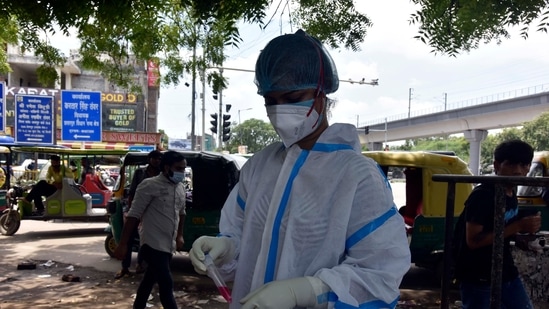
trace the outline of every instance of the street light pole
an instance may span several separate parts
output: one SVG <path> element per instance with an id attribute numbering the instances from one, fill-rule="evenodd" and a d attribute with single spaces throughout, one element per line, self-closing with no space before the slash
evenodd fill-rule
<path id="1" fill-rule="evenodd" d="M 254 108 L 247 108 L 245 109 L 239 109 L 238 112 L 238 123 L 240 126 L 241 122 L 240 113 L 242 111 L 250 110 Z"/>

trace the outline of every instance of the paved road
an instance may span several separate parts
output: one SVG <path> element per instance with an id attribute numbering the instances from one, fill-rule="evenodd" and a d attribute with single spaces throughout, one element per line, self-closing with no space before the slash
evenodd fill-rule
<path id="1" fill-rule="evenodd" d="M 51 222 L 23 220 L 19 231 L 13 236 L 0 236 L 0 254 L 4 263 L 11 263 L 15 265 L 20 261 L 27 259 L 40 260 L 53 260 L 62 263 L 93 267 L 98 270 L 115 273 L 120 267 L 120 261 L 109 257 L 104 248 L 104 241 L 107 233 L 103 231 L 107 225 L 103 223 Z M 184 274 L 189 273 L 195 275 L 189 260 L 186 254 L 176 254 L 174 258 L 174 271 Z M 136 256 L 135 252 L 133 260 L 135 262 Z"/>

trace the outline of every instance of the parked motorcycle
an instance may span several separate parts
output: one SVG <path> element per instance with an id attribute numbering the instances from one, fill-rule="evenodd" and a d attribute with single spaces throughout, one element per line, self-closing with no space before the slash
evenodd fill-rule
<path id="1" fill-rule="evenodd" d="M 106 169 L 102 168 L 98 165 L 97 167 L 96 165 L 96 172 L 99 176 L 104 185 L 108 187 L 114 186 L 114 185 L 116 181 L 110 174 Z"/>

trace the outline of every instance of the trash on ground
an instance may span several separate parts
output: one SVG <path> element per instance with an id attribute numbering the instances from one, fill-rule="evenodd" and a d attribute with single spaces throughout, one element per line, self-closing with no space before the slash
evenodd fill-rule
<path id="1" fill-rule="evenodd" d="M 48 260 L 48 261 L 42 264 L 40 264 L 41 266 L 50 267 L 56 263 L 51 260 Z"/>
<path id="2" fill-rule="evenodd" d="M 23 262 L 18 264 L 17 269 L 17 270 L 21 270 L 36 269 L 36 263 L 26 261 L 28 262 Z"/>
<path id="3" fill-rule="evenodd" d="M 80 278 L 79 276 L 75 276 L 71 274 L 66 274 L 62 276 L 62 280 L 66 282 L 80 282 Z"/>
<path id="4" fill-rule="evenodd" d="M 151 293 L 148 298 L 148 301 L 150 301 L 154 299 L 154 297 Z M 135 293 L 131 295 L 130 298 L 134 299 L 136 298 L 136 294 Z"/>

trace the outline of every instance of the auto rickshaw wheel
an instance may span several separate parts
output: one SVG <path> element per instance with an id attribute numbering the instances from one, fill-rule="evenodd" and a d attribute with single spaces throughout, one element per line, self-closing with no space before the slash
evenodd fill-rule
<path id="1" fill-rule="evenodd" d="M 113 233 L 109 233 L 106 237 L 104 244 L 105 250 L 111 258 L 114 258 L 114 252 L 117 246 L 116 240 L 112 234 Z"/>
<path id="2" fill-rule="evenodd" d="M 20 226 L 21 220 L 18 213 L 14 211 L 10 211 L 3 213 L 0 217 L 0 233 L 3 235 L 7 236 L 11 236 L 15 234 L 18 230 Z"/>

